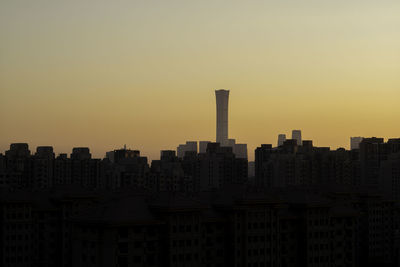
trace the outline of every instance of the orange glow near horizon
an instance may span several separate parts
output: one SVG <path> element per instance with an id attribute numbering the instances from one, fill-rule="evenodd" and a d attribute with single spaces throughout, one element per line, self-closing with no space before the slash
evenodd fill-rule
<path id="1" fill-rule="evenodd" d="M 303 139 L 312 139 L 316 146 L 349 147 L 349 136 L 400 137 L 399 117 L 400 81 L 400 1 L 333 1 L 222 1 L 95 1 L 69 1 L 58 3 L 51 1 L 7 1 L 0 2 L 0 153 L 4 152 L 12 142 L 28 142 L 32 152 L 39 145 L 53 145 L 57 153 L 71 153 L 72 147 L 88 146 L 95 157 L 101 157 L 108 151 L 126 145 L 151 159 L 159 158 L 159 150 L 172 149 L 188 140 L 215 140 L 215 89 L 230 89 L 229 116 L 229 137 L 248 144 L 249 159 L 254 159 L 254 148 L 263 143 L 276 144 L 278 134 L 285 133 L 288 137 L 293 129 L 302 129 Z"/>

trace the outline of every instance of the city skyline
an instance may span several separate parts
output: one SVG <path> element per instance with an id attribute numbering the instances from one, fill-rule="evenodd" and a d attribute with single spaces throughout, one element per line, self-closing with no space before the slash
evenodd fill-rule
<path id="1" fill-rule="evenodd" d="M 204 141 L 194 138 L 196 144 L 200 150 L 200 142 L 214 142 L 221 143 L 222 146 L 229 146 L 234 149 L 236 139 L 229 139 L 228 133 L 229 131 L 229 115 L 229 94 L 230 90 L 223 89 L 219 89 L 215 91 L 215 96 L 216 112 L 215 116 L 216 126 L 216 134 L 213 140 L 214 141 Z M 113 151 L 114 149 L 127 148 L 127 142 L 122 145 L 111 147 L 104 151 L 99 152 L 96 148 L 92 150 L 91 146 L 83 145 L 81 146 L 77 145 L 73 145 L 69 151 L 72 151 L 76 148 L 89 148 L 95 158 L 105 158 L 107 151 Z M 166 147 L 164 146 L 155 153 L 154 152 L 149 154 L 143 153 L 150 161 L 155 160 L 160 156 L 160 152 L 170 150 L 176 151 L 177 155 L 184 156 L 184 150 L 180 150 L 182 146 L 186 146 L 182 144 L 177 147 Z M 356 142 L 361 142 L 362 137 L 348 137 L 349 143 L 344 146 L 333 147 L 330 145 L 320 146 L 323 147 L 330 147 L 331 149 L 344 148 L 349 150 L 354 148 L 353 139 L 360 139 Z M 292 134 L 291 139 L 297 139 L 298 146 L 302 144 L 302 140 L 311 140 L 313 143 L 315 140 L 308 138 L 302 139 L 302 135 L 301 130 L 291 130 Z M 257 146 L 263 143 L 269 143 L 267 142 L 263 142 L 254 146 L 247 149 L 247 144 L 236 144 L 239 146 L 245 145 L 246 157 L 250 161 L 254 161 L 254 154 L 253 152 Z M 278 145 L 286 140 L 285 134 L 278 134 Z M 44 147 L 49 146 L 53 148 L 56 147 L 52 144 L 38 144 L 31 147 Z M 24 143 L 31 145 L 29 141 L 24 142 L 14 141 L 7 144 L 3 151 L 5 152 L 8 148 L 7 145 L 14 143 Z M 133 147 L 129 146 L 129 149 L 144 151 L 147 149 L 139 149 L 140 145 Z M 60 151 L 54 148 L 54 152 L 58 154 L 68 154 L 68 151 Z M 382 137 L 386 140 L 390 139 L 392 137 Z M 186 145 L 189 143 L 194 143 L 191 141 L 186 141 Z M 284 139 L 281 139 L 283 135 Z M 272 144 L 275 142 L 269 142 Z M 193 151 L 190 148 L 189 151 Z"/>
<path id="2" fill-rule="evenodd" d="M 349 137 L 354 136 L 375 136 L 396 137 L 400 131 L 400 126 L 396 123 L 400 115 L 398 107 L 400 58 L 398 29 L 400 25 L 400 3 L 396 1 L 365 1 L 361 4 L 356 1 L 337 1 L 333 3 L 322 3 L 315 1 L 301 1 L 294 3 L 283 1 L 217 2 L 188 3 L 180 1 L 165 3 L 119 2 L 123 5 L 101 1 L 96 4 L 68 2 L 63 3 L 2 1 L 0 5 L 0 32 L 2 39 L 0 46 L 0 150 L 4 151 L 12 142 L 27 142 L 33 146 L 52 144 L 57 152 L 70 151 L 75 146 L 89 146 L 97 157 L 103 156 L 103 152 L 126 144 L 152 158 L 158 157 L 160 149 L 173 149 L 184 140 L 215 140 L 215 104 L 212 89 L 229 88 L 235 96 L 230 99 L 230 135 L 248 144 L 248 151 L 253 151 L 260 143 L 275 143 L 278 133 L 288 133 L 293 129 L 301 129 L 305 139 L 312 139 L 316 145 L 349 148 Z M 254 153 L 248 153 L 251 161 Z"/>
<path id="3" fill-rule="evenodd" d="M 219 137 L 222 141 L 221 146 L 233 146 L 228 142 L 232 140 L 234 144 L 236 139 L 229 139 L 229 122 L 229 94 L 230 90 L 223 89 L 215 90 L 215 103 L 217 108 L 215 113 L 215 117 L 216 125 L 215 123 L 216 134 L 212 142 L 218 142 Z M 102 158 L 106 156 L 107 151 L 111 151 L 120 148 L 126 148 L 127 144 L 126 142 L 122 145 L 117 145 L 113 147 L 109 147 L 104 151 L 99 151 L 96 147 L 94 149 L 87 145 L 72 145 L 69 151 L 71 151 L 77 147 L 88 147 L 95 158 Z M 162 146 L 162 148 L 157 151 L 153 151 L 148 154 L 143 153 L 150 161 L 156 159 L 160 156 L 160 152 L 164 150 L 175 150 L 179 155 L 179 148 Z M 352 149 L 352 138 L 363 138 L 361 137 L 352 137 L 348 136 L 348 145 L 334 147 L 330 145 L 324 145 L 320 147 L 329 147 L 333 149 L 341 148 Z M 255 147 L 246 148 L 249 161 L 254 161 L 254 154 L 253 152 L 257 146 L 263 143 L 269 143 L 273 144 L 274 142 L 265 142 L 253 145 Z M 298 145 L 301 145 L 302 135 L 300 130 L 291 130 L 292 134 L 291 139 L 296 139 L 300 140 Z M 3 150 L 0 150 L 5 152 L 8 149 L 8 145 L 12 143 L 26 143 L 31 145 L 31 142 L 27 141 L 12 141 L 7 144 Z M 132 149 L 146 152 L 146 148 L 142 149 L 141 143 L 133 147 L 129 146 L 129 149 Z M 40 144 L 32 146 L 35 147 L 47 146 L 56 147 L 54 144 Z M 57 154 L 68 153 L 68 151 L 62 151 L 57 149 L 53 149 Z M 196 140 L 196 142 L 202 142 L 202 139 L 197 138 L 192 138 L 192 140 Z M 314 139 L 306 138 L 302 140 L 311 140 L 315 143 Z M 393 137 L 384 137 L 385 141 Z M 278 140 L 282 134 L 278 134 Z"/>
<path id="4" fill-rule="evenodd" d="M 345 0 L 331 1 L 305 0 L 192 1 L 176 0 L 56 1 L 1 0 L 0 9 L 0 266 L 125 267 L 233 266 L 238 267 L 318 267 L 322 266 L 351 267 L 400 267 L 400 91 L 400 0 Z"/>

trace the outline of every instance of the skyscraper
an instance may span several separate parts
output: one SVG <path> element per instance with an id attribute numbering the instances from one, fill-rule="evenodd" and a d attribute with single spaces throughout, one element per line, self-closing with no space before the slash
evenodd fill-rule
<path id="1" fill-rule="evenodd" d="M 220 143 L 222 145 L 226 145 L 228 141 L 228 106 L 229 94 L 229 90 L 220 89 L 215 91 L 216 99 L 217 120 L 216 125 L 216 142 Z"/>
<path id="2" fill-rule="evenodd" d="M 278 146 L 282 146 L 283 144 L 286 140 L 286 135 L 284 134 L 279 134 L 278 137 Z"/>
<path id="3" fill-rule="evenodd" d="M 297 145 L 300 146 L 302 145 L 302 139 L 301 130 L 292 130 L 292 139 L 295 139 L 297 141 Z"/>

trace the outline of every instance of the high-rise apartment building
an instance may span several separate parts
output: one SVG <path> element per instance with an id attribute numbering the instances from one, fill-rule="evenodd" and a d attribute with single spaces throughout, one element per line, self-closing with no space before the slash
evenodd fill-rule
<path id="1" fill-rule="evenodd" d="M 363 139 L 363 137 L 350 137 L 350 144 L 351 150 L 355 149 L 359 149 L 360 144 Z"/>
<path id="2" fill-rule="evenodd" d="M 238 158 L 246 159 L 248 158 L 247 149 L 247 144 L 235 144 L 234 149 L 234 153 L 237 159 Z"/>
<path id="3" fill-rule="evenodd" d="M 187 141 L 186 144 L 180 144 L 177 148 L 177 156 L 178 158 L 182 158 L 184 157 L 186 152 L 192 152 L 197 153 L 197 141 Z"/>
<path id="4" fill-rule="evenodd" d="M 286 140 L 286 135 L 284 134 L 279 134 L 278 137 L 278 144 L 277 142 L 278 146 L 282 146 L 283 144 Z"/>
<path id="5" fill-rule="evenodd" d="M 199 153 L 206 153 L 207 145 L 211 142 L 209 141 L 199 141 Z"/>
<path id="6" fill-rule="evenodd" d="M 302 139 L 301 130 L 292 130 L 292 139 L 295 139 L 297 141 L 297 145 L 300 146 L 302 145 Z"/>

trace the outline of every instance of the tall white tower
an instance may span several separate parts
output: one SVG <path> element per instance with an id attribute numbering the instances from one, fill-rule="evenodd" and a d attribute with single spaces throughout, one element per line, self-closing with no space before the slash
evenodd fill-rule
<path id="1" fill-rule="evenodd" d="M 217 113 L 216 120 L 216 142 L 220 143 L 222 145 L 226 145 L 228 142 L 228 108 L 229 94 L 229 90 L 220 89 L 215 91 L 216 99 L 216 109 Z"/>

